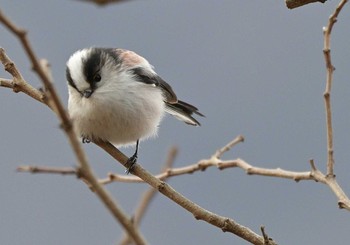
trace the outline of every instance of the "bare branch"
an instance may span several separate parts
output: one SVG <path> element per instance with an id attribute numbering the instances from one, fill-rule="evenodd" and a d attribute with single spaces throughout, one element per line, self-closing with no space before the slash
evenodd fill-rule
<path id="1" fill-rule="evenodd" d="M 139 226 L 143 217 L 147 210 L 152 200 L 155 196 L 157 194 L 157 190 L 155 188 L 151 187 L 142 195 L 142 197 L 136 210 L 133 218 L 133 222 L 135 226 Z M 172 147 L 169 151 L 166 161 L 164 166 L 162 167 L 161 172 L 163 172 L 172 167 L 173 165 L 178 152 L 178 150 L 176 147 Z M 131 242 L 130 236 L 126 234 L 124 234 L 124 236 L 119 244 L 124 245 L 131 244 L 132 240 Z"/>
<path id="2" fill-rule="evenodd" d="M 45 94 L 42 93 L 33 87 L 28 83 L 24 80 L 21 74 L 14 63 L 6 54 L 3 48 L 0 48 L 0 60 L 4 67 L 7 72 L 11 74 L 13 78 L 12 80 L 0 78 L 0 86 L 10 88 L 15 92 L 18 93 L 18 92 L 22 92 L 28 95 L 34 99 L 42 103 L 46 104 L 45 101 Z"/>
<path id="3" fill-rule="evenodd" d="M 70 175 L 76 175 L 77 173 L 76 169 L 74 168 L 63 167 L 61 168 L 55 167 L 37 166 L 20 166 L 15 169 L 19 172 L 23 172 L 36 173 L 53 174 Z"/>
<path id="4" fill-rule="evenodd" d="M 141 220 L 145 213 L 150 202 L 157 192 L 157 190 L 153 188 L 150 188 L 149 190 L 145 192 L 143 196 L 139 206 L 136 210 L 135 214 L 134 215 L 134 224 L 138 226 L 140 224 Z M 169 151 L 166 161 L 164 165 L 161 170 L 161 172 L 163 172 L 172 167 L 174 163 L 178 150 L 176 147 L 172 147 Z"/>
<path id="5" fill-rule="evenodd" d="M 339 207 L 350 211 L 350 200 L 336 181 L 335 178 L 331 178 L 328 174 L 327 176 L 317 169 L 313 160 L 310 160 L 311 171 L 303 172 L 288 171 L 280 168 L 272 169 L 262 168 L 253 166 L 242 159 L 227 160 L 223 161 L 217 158 L 218 152 L 222 152 L 222 149 L 226 149 L 228 145 L 232 144 L 232 142 L 236 142 L 241 136 L 238 137 L 222 148 L 216 151 L 211 158 L 199 161 L 198 163 L 178 168 L 169 169 L 162 173 L 154 176 L 160 180 L 174 176 L 186 174 L 191 174 L 195 172 L 205 170 L 209 167 L 216 167 L 221 170 L 229 168 L 233 168 L 237 167 L 243 169 L 249 175 L 256 175 L 290 179 L 298 182 L 302 180 L 313 180 L 327 185 L 337 197 Z M 144 182 L 143 178 L 131 176 L 125 176 L 109 174 L 108 178 L 100 180 L 101 183 L 106 184 L 116 181 L 127 182 Z M 113 151 L 110 147 L 109 151 Z"/>
<path id="6" fill-rule="evenodd" d="M 256 175 L 280 178 L 289 179 L 293 180 L 297 182 L 304 180 L 313 180 L 327 185 L 337 197 L 339 207 L 350 211 L 350 200 L 334 178 L 324 175 L 321 171 L 317 169 L 313 159 L 310 160 L 311 171 L 299 172 L 285 170 L 280 168 L 272 169 L 262 168 L 254 166 L 239 158 L 232 160 L 227 160 L 223 161 L 219 159 L 215 158 L 216 153 L 221 150 L 218 150 L 211 158 L 199 161 L 198 163 L 183 167 L 177 168 L 167 168 L 160 174 L 153 176 L 160 180 L 164 180 L 170 177 L 186 174 L 191 174 L 195 172 L 205 170 L 209 167 L 216 167 L 221 170 L 232 168 L 240 168 L 245 171 L 248 175 Z M 107 178 L 99 180 L 101 184 L 108 184 L 113 182 L 117 182 L 140 183 L 145 181 L 137 176 L 129 176 L 114 174 L 109 174 Z M 40 168 L 36 167 L 24 166 L 25 169 L 37 168 L 38 172 L 43 172 Z M 60 171 L 55 172 L 55 168 L 51 169 L 49 167 L 50 173 L 60 174 Z M 111 148 L 110 151 L 114 151 Z"/>
<path id="7" fill-rule="evenodd" d="M 292 9 L 296 8 L 312 3 L 319 2 L 324 3 L 328 0 L 285 0 L 287 8 Z"/>
<path id="8" fill-rule="evenodd" d="M 239 143 L 244 142 L 244 137 L 240 135 L 238 136 L 226 145 L 220 149 L 216 151 L 216 153 L 212 156 L 219 159 L 220 159 L 223 154 L 228 151 L 234 146 Z"/>
<path id="9" fill-rule="evenodd" d="M 139 164 L 135 164 L 130 173 L 137 176 L 145 182 L 147 183 L 164 195 L 188 211 L 193 214 L 196 219 L 205 221 L 219 228 L 225 232 L 230 232 L 254 244 L 263 244 L 263 238 L 248 228 L 241 225 L 237 223 L 232 219 L 221 216 L 211 212 L 203 208 L 197 204 L 188 199 L 179 193 L 168 184 L 160 180 L 141 167 Z M 127 161 L 127 157 L 111 144 L 108 142 L 97 141 L 99 142 L 93 142 L 98 145 L 119 162 L 124 165 Z"/>
<path id="10" fill-rule="evenodd" d="M 217 156 L 221 157 L 223 153 L 228 151 L 230 148 L 238 143 L 243 141 L 243 136 L 237 136 L 236 138 L 220 149 L 215 152 L 209 159 L 204 159 L 194 164 L 183 167 L 175 168 L 169 168 L 164 172 L 154 176 L 160 180 L 163 180 L 170 177 L 175 176 L 186 174 L 191 174 L 198 171 L 205 171 L 209 167 L 216 167 L 220 170 L 237 167 L 245 170 L 247 174 L 252 175 L 257 175 L 275 177 L 283 178 L 292 179 L 296 181 L 305 180 L 316 180 L 313 176 L 311 171 L 305 172 L 296 172 L 284 170 L 279 168 L 275 169 L 269 169 L 256 167 L 251 165 L 245 161 L 241 159 L 227 160 L 220 160 Z M 135 176 L 129 176 L 114 174 L 110 173 L 107 178 L 99 180 L 101 184 L 107 184 L 113 182 L 143 182 L 143 180 Z M 112 155 L 113 148 L 109 148 Z M 100 147 L 106 147 L 105 145 Z"/>
<path id="11" fill-rule="evenodd" d="M 263 226 L 259 227 L 261 228 L 261 230 L 264 240 L 264 245 L 268 245 L 272 244 L 269 242 L 274 241 L 266 234 L 265 230 L 265 227 Z"/>
<path id="12" fill-rule="evenodd" d="M 0 87 L 4 87 L 13 89 L 14 88 L 13 81 L 8 79 L 0 78 Z"/>
<path id="13" fill-rule="evenodd" d="M 142 219 L 149 205 L 149 204 L 157 192 L 157 190 L 156 189 L 151 187 L 148 191 L 146 191 L 142 197 L 141 201 L 139 202 L 139 206 L 136 210 L 134 216 L 134 225 L 139 226 Z M 164 166 L 161 170 L 161 172 L 165 171 L 166 169 L 171 168 L 173 164 L 178 151 L 177 148 L 173 147 L 169 151 L 167 159 Z"/>
<path id="14" fill-rule="evenodd" d="M 224 162 L 219 159 L 224 153 L 228 151 L 234 146 L 239 143 L 244 141 L 244 136 L 239 135 L 225 146 L 215 152 L 210 159 L 202 160 L 197 163 L 183 167 L 175 168 L 169 168 L 157 175 L 154 176 L 160 180 L 164 180 L 170 177 L 175 176 L 186 174 L 191 174 L 197 171 L 205 171 L 209 167 L 215 166 L 221 170 L 230 167 L 232 167 L 231 164 L 232 161 L 226 161 Z M 128 176 L 116 174 L 109 173 L 106 179 L 100 179 L 100 183 L 104 184 L 108 184 L 112 182 L 143 182 L 143 180 L 137 177 L 133 176 Z M 116 156 L 117 158 L 122 160 L 120 156 Z M 111 154 L 113 150 L 111 147 Z"/>
<path id="15" fill-rule="evenodd" d="M 101 6 L 104 6 L 108 4 L 117 3 L 124 2 L 128 0 L 80 0 L 78 1 L 85 2 L 89 2 L 94 3 Z"/>
<path id="16" fill-rule="evenodd" d="M 327 152 L 328 150 L 327 159 L 327 175 L 334 176 L 333 140 L 332 114 L 331 107 L 331 90 L 333 78 L 333 73 L 335 69 L 333 65 L 331 60 L 330 41 L 331 34 L 333 27 L 342 8 L 346 4 L 347 0 L 342 0 L 337 7 L 334 12 L 329 18 L 327 27 L 323 27 L 324 41 L 324 47 L 323 51 L 326 65 L 327 72 L 326 85 L 324 96 L 326 115 L 327 139 Z"/>

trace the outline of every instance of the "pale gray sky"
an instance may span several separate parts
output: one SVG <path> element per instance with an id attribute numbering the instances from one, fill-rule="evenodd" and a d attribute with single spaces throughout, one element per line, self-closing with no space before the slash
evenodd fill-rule
<path id="1" fill-rule="evenodd" d="M 247 140 L 224 155 L 224 159 L 242 158 L 251 164 L 261 167 L 305 171 L 309 170 L 309 159 L 313 158 L 320 169 L 325 171 L 326 149 L 325 115 L 322 95 L 325 87 L 325 67 L 322 50 L 323 46 L 322 30 L 338 1 L 328 1 L 324 4 L 314 4 L 288 11 L 283 1 L 201 1 L 197 0 L 159 1 L 130 1 L 106 7 L 98 7 L 78 1 L 24 1 L 0 1 L 0 8 L 16 23 L 29 31 L 29 37 L 38 55 L 50 60 L 56 87 L 65 103 L 68 97 L 65 79 L 65 62 L 75 50 L 90 46 L 117 47 L 134 50 L 148 59 L 163 78 L 171 84 L 180 98 L 195 105 L 206 115 L 200 128 L 190 127 L 168 116 L 160 127 L 158 138 L 143 142 L 141 146 L 139 160 L 146 169 L 156 174 L 165 160 L 168 149 L 175 144 L 180 150 L 175 166 L 179 167 L 194 163 L 209 156 L 240 133 Z M 18 165 L 29 164 L 53 166 L 74 166 L 75 159 L 53 113 L 43 106 L 22 94 L 15 94 L 8 89 L 0 88 L 0 113 L 1 117 L 0 140 L 1 151 L 0 192 L 0 244 L 51 244 L 115 244 L 123 234 L 120 226 L 88 188 L 74 177 L 23 174 L 14 172 Z M 336 196 L 325 186 L 311 181 L 296 183 L 290 180 L 246 175 L 241 169 L 228 169 L 221 172 L 213 168 L 203 172 L 171 178 L 169 182 L 177 190 L 206 209 L 231 218 L 259 233 L 261 224 L 265 226 L 268 234 L 281 244 L 343 244 L 349 237 L 350 220 L 347 212 L 338 209 Z M 141 231 L 150 244 L 246 244 L 243 240 L 200 221 L 163 196 L 157 195 L 141 225 Z M 348 28 L 350 16 L 345 14 L 350 6 L 346 6 L 335 26 L 331 44 L 333 62 L 336 68 L 332 97 L 334 120 L 334 148 L 337 179 L 346 192 L 350 193 L 349 177 L 350 87 L 349 81 L 350 39 Z M 0 25 L 0 44 L 17 64 L 26 79 L 37 88 L 41 85 L 38 79 L 31 71 L 29 63 L 16 39 Z M 107 187 L 126 211 L 132 213 L 142 192 L 147 189 L 147 185 L 115 183 Z M 93 144 L 84 146 L 93 167 L 99 176 L 104 177 L 109 172 L 123 173 L 124 169 Z M 2 69 L 0 76 L 10 78 Z M 128 155 L 134 149 L 123 149 Z"/>

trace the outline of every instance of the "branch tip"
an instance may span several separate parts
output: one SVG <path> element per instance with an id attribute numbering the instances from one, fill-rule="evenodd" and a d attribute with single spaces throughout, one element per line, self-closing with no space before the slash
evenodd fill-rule
<path id="1" fill-rule="evenodd" d="M 316 167 L 313 159 L 310 159 L 309 162 L 311 166 L 312 171 L 317 171 L 317 168 Z"/>

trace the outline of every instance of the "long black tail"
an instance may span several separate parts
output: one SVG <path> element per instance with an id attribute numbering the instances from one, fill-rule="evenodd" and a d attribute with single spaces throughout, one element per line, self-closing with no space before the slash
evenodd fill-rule
<path id="1" fill-rule="evenodd" d="M 194 106 L 187 103 L 179 100 L 177 103 L 172 104 L 165 102 L 166 104 L 166 109 L 165 107 L 166 112 L 174 116 L 178 119 L 190 125 L 196 126 L 200 126 L 200 123 L 191 115 L 196 114 L 203 117 L 204 117 L 204 115 L 198 111 L 198 109 Z"/>

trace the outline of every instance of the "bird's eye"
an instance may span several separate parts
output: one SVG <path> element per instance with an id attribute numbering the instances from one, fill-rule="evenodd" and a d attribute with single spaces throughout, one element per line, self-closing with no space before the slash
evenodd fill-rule
<path id="1" fill-rule="evenodd" d="M 100 82 L 101 80 L 101 75 L 98 73 L 96 73 L 93 77 L 93 81 L 96 82 Z"/>

